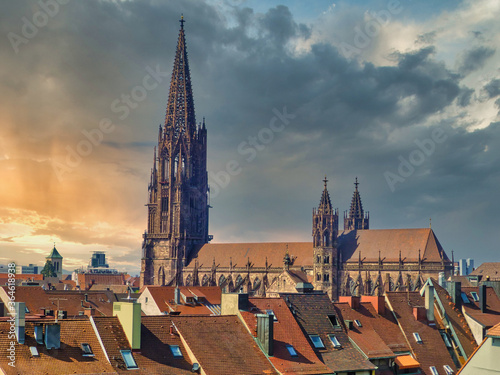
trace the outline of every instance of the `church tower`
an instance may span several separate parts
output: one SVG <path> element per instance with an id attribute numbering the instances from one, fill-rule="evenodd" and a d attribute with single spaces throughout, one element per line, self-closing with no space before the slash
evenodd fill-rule
<path id="1" fill-rule="evenodd" d="M 337 299 L 338 261 L 338 256 L 336 247 L 336 243 L 338 232 L 338 210 L 332 208 L 332 206 L 327 188 L 328 181 L 325 176 L 324 183 L 324 188 L 318 208 L 313 210 L 313 228 L 312 233 L 313 237 L 314 257 L 313 261 L 314 283 L 314 289 L 326 291 L 331 299 Z"/>
<path id="2" fill-rule="evenodd" d="M 149 193 L 148 208 L 148 226 L 143 238 L 140 285 L 179 285 L 182 279 L 182 269 L 187 263 L 194 248 L 208 242 L 208 180 L 206 164 L 207 144 L 207 132 L 204 119 L 197 127 L 183 24 L 185 22 L 182 17 L 171 81 L 164 126 L 159 127 L 158 146 L 154 151 L 154 163 L 148 188 Z"/>
<path id="3" fill-rule="evenodd" d="M 364 212 L 358 188 L 359 183 L 356 176 L 355 185 L 355 191 L 354 191 L 351 203 L 350 210 L 344 212 L 344 231 L 359 229 L 369 229 L 369 213 Z"/>

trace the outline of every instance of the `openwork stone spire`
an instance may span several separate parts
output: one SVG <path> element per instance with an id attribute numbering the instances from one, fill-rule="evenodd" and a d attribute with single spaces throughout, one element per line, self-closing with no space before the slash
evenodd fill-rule
<path id="1" fill-rule="evenodd" d="M 188 134 L 189 139 L 196 129 L 196 124 L 192 89 L 184 31 L 183 25 L 185 21 L 182 16 L 180 21 L 181 25 L 178 38 L 176 54 L 171 79 L 171 83 L 166 111 L 165 126 L 165 132 L 172 135 L 176 138 L 183 134 Z"/>
<path id="2" fill-rule="evenodd" d="M 361 199 L 358 188 L 359 183 L 357 177 L 356 177 L 354 185 L 355 185 L 355 191 L 354 191 L 349 211 L 344 213 L 344 230 L 361 229 L 369 229 L 369 219 L 368 212 L 366 215 L 364 212 Z"/>
<path id="3" fill-rule="evenodd" d="M 317 212 L 320 214 L 325 214 L 329 215 L 333 213 L 332 205 L 331 202 L 328 190 L 327 189 L 327 185 L 328 179 L 327 181 L 326 175 L 324 181 L 323 179 L 324 184 L 324 188 L 320 201 Z"/>

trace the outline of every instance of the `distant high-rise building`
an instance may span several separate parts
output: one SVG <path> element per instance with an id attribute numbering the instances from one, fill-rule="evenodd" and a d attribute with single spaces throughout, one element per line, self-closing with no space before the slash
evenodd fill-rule
<path id="1" fill-rule="evenodd" d="M 474 260 L 470 258 L 466 258 L 468 259 L 460 259 L 459 262 L 459 275 L 461 276 L 465 276 L 470 274 L 474 269 Z"/>

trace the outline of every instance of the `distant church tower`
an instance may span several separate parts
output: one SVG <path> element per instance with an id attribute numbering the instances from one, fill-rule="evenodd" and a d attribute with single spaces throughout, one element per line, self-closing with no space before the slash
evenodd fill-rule
<path id="1" fill-rule="evenodd" d="M 314 283 L 314 289 L 326 291 L 330 298 L 337 299 L 338 264 L 336 243 L 338 232 L 338 210 L 332 208 L 332 206 L 327 188 L 328 181 L 325 176 L 324 184 L 324 188 L 318 208 L 313 210 L 313 228 L 312 233 L 313 237 L 314 257 L 313 261 Z"/>
<path id="2" fill-rule="evenodd" d="M 364 213 L 364 212 L 358 188 L 359 183 L 356 176 L 355 185 L 355 190 L 352 199 L 351 203 L 350 210 L 344 212 L 344 231 L 352 230 L 357 229 L 369 229 L 369 213 Z"/>
<path id="3" fill-rule="evenodd" d="M 46 258 L 46 260 L 51 262 L 54 268 L 54 270 L 58 279 L 62 279 L 62 270 L 63 270 L 62 266 L 63 262 L 63 258 L 57 250 L 54 243 L 54 246 L 50 254 Z"/>
<path id="4" fill-rule="evenodd" d="M 164 127 L 160 126 L 158 140 L 158 148 L 154 150 L 154 164 L 149 185 L 148 224 L 143 243 L 140 281 L 141 285 L 179 285 L 182 279 L 182 269 L 186 264 L 194 248 L 208 242 L 208 179 L 206 165 L 207 143 L 207 134 L 205 123 L 196 125 L 194 105 L 183 24 L 185 22 L 182 17 L 171 81 Z"/>

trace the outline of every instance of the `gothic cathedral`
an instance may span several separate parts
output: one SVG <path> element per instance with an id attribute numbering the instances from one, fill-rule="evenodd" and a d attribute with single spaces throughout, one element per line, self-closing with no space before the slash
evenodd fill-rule
<path id="1" fill-rule="evenodd" d="M 193 97 L 183 23 L 182 18 L 171 81 L 164 126 L 159 125 L 158 148 L 154 150 L 154 164 L 149 185 L 148 225 L 143 237 L 141 273 L 141 285 L 164 285 L 179 282 L 178 278 L 194 247 L 208 242 L 208 182 L 206 165 L 207 145 L 207 134 L 205 123 L 196 125 Z"/>

